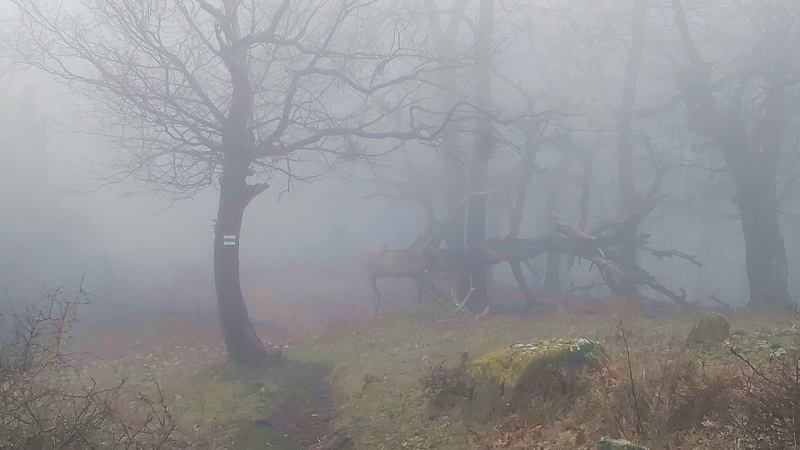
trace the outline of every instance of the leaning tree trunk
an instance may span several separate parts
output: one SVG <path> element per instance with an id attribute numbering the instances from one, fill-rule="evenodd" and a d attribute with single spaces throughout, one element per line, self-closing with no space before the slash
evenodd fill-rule
<path id="1" fill-rule="evenodd" d="M 257 365 L 267 359 L 267 354 L 263 345 L 255 333 L 249 317 L 240 284 L 239 256 L 241 226 L 245 209 L 255 195 L 257 187 L 246 185 L 244 174 L 232 173 L 236 169 L 226 167 L 220 180 L 220 199 L 215 230 L 214 253 L 215 285 L 222 333 L 230 362 L 247 366 Z"/>

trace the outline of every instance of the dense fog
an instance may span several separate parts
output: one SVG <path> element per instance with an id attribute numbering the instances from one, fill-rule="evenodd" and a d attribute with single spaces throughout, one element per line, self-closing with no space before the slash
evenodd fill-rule
<path id="1" fill-rule="evenodd" d="M 69 85 L 59 84 L 59 77 L 42 74 L 18 53 L 30 45 L 21 36 L 20 43 L 6 46 L 2 94 L 3 140 L 2 278 L 10 297 L 31 295 L 41 287 L 73 283 L 85 274 L 89 287 L 108 281 L 108 273 L 133 284 L 170 276 L 170 272 L 187 270 L 209 273 L 212 266 L 213 219 L 218 200 L 214 185 L 200 189 L 187 200 L 129 179 L 114 181 L 114 141 L 94 135 L 91 95 L 79 96 Z M 629 35 L 628 4 L 624 2 L 523 4 L 496 5 L 491 110 L 498 114 L 496 133 L 524 132 L 525 113 L 542 114 L 552 131 L 540 131 L 544 141 L 560 133 L 591 158 L 589 221 L 594 224 L 620 218 L 614 120 L 621 96 Z M 634 145 L 635 184 L 642 196 L 658 163 L 671 166 L 658 194 L 663 197 L 655 211 L 643 220 L 641 233 L 651 233 L 652 247 L 676 249 L 697 256 L 704 267 L 642 256 L 642 266 L 668 286 L 685 289 L 695 301 L 713 294 L 734 306 L 748 302 L 743 241 L 731 183 L 715 150 L 699 151 L 708 139 L 686 130 L 686 114 L 675 79 L 688 64 L 677 59 L 681 49 L 667 5 L 653 5 L 649 12 L 636 109 L 664 109 L 635 123 L 635 133 L 645 137 Z M 417 171 L 424 177 L 439 177 L 436 143 L 420 145 L 410 141 L 396 152 L 328 174 L 311 184 L 274 173 L 271 187 L 248 208 L 243 227 L 242 266 L 251 269 L 307 263 L 344 264 L 362 271 L 367 251 L 386 243 L 393 249 L 408 246 L 425 227 L 424 212 L 410 200 L 381 195 L 381 177 L 408 177 L 406 162 L 419 158 Z M 545 233 L 547 192 L 551 177 L 561 177 L 557 212 L 573 223 L 579 218 L 580 183 L 589 161 L 573 155 L 565 174 L 557 174 L 564 149 L 545 143 L 535 157 L 537 172 L 530 181 L 523 236 L 534 237 Z M 734 35 L 709 15 L 699 41 L 722 81 L 746 67 L 761 39 L 778 39 L 751 34 Z M 777 185 L 781 224 L 789 262 L 790 286 L 796 278 L 797 227 L 794 208 L 793 141 L 787 130 Z M 490 162 L 490 188 L 500 191 L 512 176 L 523 141 L 511 135 L 494 150 Z M 507 192 L 488 197 L 487 237 L 505 235 L 508 221 Z M 6 40 L 25 30 L 16 23 L 13 5 L 3 8 L 10 31 Z M 562 289 L 574 278 L 591 279 L 592 275 L 577 267 L 564 276 Z M 469 56 L 468 33 L 462 29 L 459 39 L 463 55 Z M 397 15 L 416 13 L 411 2 L 397 5 Z M 465 82 L 462 91 L 470 85 L 468 69 L 452 69 Z M 791 102 L 787 108 L 788 130 L 793 130 Z M 725 14 L 736 15 L 732 6 L 718 5 Z M 503 268 L 494 276 L 512 282 Z M 420 22 L 415 24 L 424 37 L 428 32 Z M 420 104 L 435 105 L 438 100 L 427 98 Z M 442 4 L 443 18 L 452 11 Z M 366 146 L 387 145 L 375 140 Z"/>
<path id="2" fill-rule="evenodd" d="M 800 307 L 800 1 L 780 0 L 8 0 L 0 9 L 0 448 L 273 448 L 327 450 L 372 449 L 556 448 L 618 450 L 657 448 L 798 448 L 800 395 Z"/>

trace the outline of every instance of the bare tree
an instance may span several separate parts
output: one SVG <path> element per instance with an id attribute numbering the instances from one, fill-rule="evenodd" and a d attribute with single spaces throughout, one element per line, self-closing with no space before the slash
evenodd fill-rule
<path id="1" fill-rule="evenodd" d="M 792 300 L 788 292 L 788 263 L 778 215 L 777 177 L 783 154 L 788 145 L 787 138 L 792 118 L 797 111 L 796 92 L 798 80 L 798 62 L 796 51 L 800 10 L 794 1 L 756 2 L 736 2 L 729 10 L 738 22 L 737 33 L 741 47 L 730 49 L 730 42 L 723 43 L 727 47 L 710 57 L 702 54 L 694 38 L 697 33 L 682 1 L 671 0 L 679 42 L 685 56 L 685 67 L 678 78 L 678 84 L 687 108 L 689 128 L 703 140 L 705 145 L 718 148 L 723 154 L 727 172 L 733 182 L 735 193 L 734 201 L 739 210 L 746 251 L 746 263 L 751 305 L 790 305 Z M 731 49 L 735 54 L 727 54 Z"/>
<path id="2" fill-rule="evenodd" d="M 461 201 L 468 193 L 464 169 L 467 150 L 462 137 L 465 128 L 458 123 L 450 123 L 443 134 L 441 149 L 441 169 L 445 177 L 446 215 L 458 214 L 457 220 L 445 231 L 444 242 L 448 248 L 461 251 L 465 248 L 465 232 L 463 212 L 461 206 Z M 452 9 L 441 9 L 435 0 L 425 0 L 427 20 L 430 31 L 430 38 L 433 44 L 437 58 L 444 66 L 455 66 L 460 56 L 466 58 L 465 52 L 459 48 L 459 33 L 468 26 L 467 8 L 468 0 L 459 0 L 454 3 Z M 463 95 L 464 88 L 458 72 L 454 70 L 439 71 L 439 83 L 441 90 L 437 96 L 445 107 L 456 102 L 459 96 Z M 454 290 L 460 298 L 464 298 L 471 289 L 469 273 L 453 273 Z M 446 11 L 451 12 L 445 22 Z"/>
<path id="3" fill-rule="evenodd" d="M 653 179 L 639 194 L 635 187 L 633 121 L 640 67 L 643 56 L 647 2 L 638 0 L 623 8 L 631 11 L 632 45 L 626 70 L 610 71 L 620 76 L 608 82 L 624 81 L 622 106 L 617 98 L 586 105 L 585 115 L 596 121 L 596 129 L 590 134 L 568 107 L 559 104 L 562 97 L 541 86 L 530 86 L 533 76 L 520 83 L 490 64 L 492 52 L 484 48 L 486 27 L 504 30 L 504 25 L 489 25 L 483 20 L 495 13 L 489 2 L 476 2 L 472 5 L 479 20 L 470 22 L 474 39 L 472 64 L 475 102 L 482 113 L 490 112 L 492 80 L 511 88 L 516 97 L 528 100 L 523 116 L 514 118 L 514 127 L 525 131 L 527 137 L 525 145 L 508 140 L 501 128 L 508 125 L 499 112 L 473 117 L 472 152 L 459 151 L 461 170 L 466 173 L 467 188 L 456 205 L 448 211 L 448 220 L 442 227 L 466 231 L 466 249 L 451 246 L 444 229 L 441 235 L 435 233 L 405 249 L 397 250 L 382 249 L 372 255 L 369 264 L 373 280 L 383 277 L 400 277 L 425 278 L 429 273 L 442 272 L 452 276 L 456 267 L 470 274 L 473 282 L 458 297 L 476 312 L 481 311 L 484 304 L 479 275 L 494 264 L 507 261 L 529 305 L 535 303 L 534 294 L 525 280 L 521 265 L 543 253 L 549 254 L 551 261 L 548 274 L 557 273 L 559 255 L 567 254 L 572 262 L 578 258 L 592 261 L 590 267 L 598 267 L 605 282 L 615 293 L 636 296 L 637 285 L 653 289 L 682 305 L 688 304 L 685 292 L 676 293 L 660 283 L 636 263 L 636 251 L 642 250 L 658 257 L 677 256 L 699 265 L 693 256 L 674 250 L 654 250 L 648 247 L 647 235 L 636 234 L 641 222 L 659 203 L 659 190 L 668 169 L 655 160 Z M 536 169 L 536 155 L 543 146 L 554 146 L 570 157 L 579 156 L 585 167 L 580 181 L 579 226 L 575 228 L 554 214 L 562 179 L 569 168 L 569 157 L 553 174 L 547 202 L 549 228 L 547 233 L 536 238 L 520 238 L 520 231 L 530 231 L 523 221 L 529 184 Z M 589 203 L 592 168 L 591 150 L 571 143 L 570 135 L 591 136 L 596 146 L 598 131 L 613 131 L 612 123 L 603 123 L 603 119 L 612 109 L 617 111 L 620 153 L 617 163 L 624 206 L 617 220 L 602 222 L 589 229 Z M 521 160 L 512 177 L 513 188 L 507 192 L 482 180 L 491 153 L 510 149 L 519 154 Z M 509 233 L 502 239 L 486 239 L 485 232 L 487 191 L 491 191 L 490 202 L 505 194 L 512 194 Z M 591 67 L 603 67 L 611 62 L 589 60 L 587 65 L 565 65 L 569 81 L 577 73 L 585 75 L 590 82 L 596 82 L 597 75 Z M 582 31 L 589 38 L 598 31 L 592 24 L 595 18 L 593 14 L 582 23 L 587 29 Z M 543 105 L 563 108 L 562 112 L 533 114 Z M 564 86 L 569 92 L 580 91 L 580 87 Z M 466 219 L 459 218 L 460 210 L 467 209 Z M 618 41 L 604 44 L 608 47 L 618 47 Z M 556 126 L 548 127 L 550 120 L 557 121 Z M 606 25 L 600 34 L 611 32 Z M 544 91 L 537 97 L 531 92 Z M 621 15 L 614 9 L 613 17 Z M 508 15 L 518 18 L 522 13 Z M 439 247 L 443 239 L 446 247 Z M 559 71 L 551 76 L 563 75 Z"/>
<path id="4" fill-rule="evenodd" d="M 151 189 L 168 191 L 184 199 L 211 185 L 221 192 L 215 226 L 214 254 L 215 282 L 222 330 L 230 361 L 248 366 L 269 358 L 252 327 L 240 286 L 239 267 L 240 230 L 246 207 L 281 174 L 289 180 L 311 179 L 335 167 L 340 160 L 359 161 L 389 150 L 387 143 L 378 152 L 361 145 L 359 139 L 429 139 L 441 130 L 426 128 L 429 118 L 414 117 L 424 113 L 410 105 L 421 78 L 431 67 L 409 44 L 412 25 L 403 16 L 393 17 L 371 0 L 309 0 L 270 2 L 231 0 L 81 0 L 79 6 L 70 10 L 58 0 L 11 0 L 18 8 L 21 26 L 15 42 L 17 59 L 58 77 L 94 100 L 91 107 L 98 133 L 110 139 L 119 155 L 111 181 L 135 178 Z M 406 132 L 394 128 L 396 116 L 403 115 Z"/>

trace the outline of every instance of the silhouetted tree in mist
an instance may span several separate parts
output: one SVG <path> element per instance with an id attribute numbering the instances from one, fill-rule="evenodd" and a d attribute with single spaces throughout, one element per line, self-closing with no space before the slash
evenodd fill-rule
<path id="1" fill-rule="evenodd" d="M 705 56 L 696 42 L 699 27 L 706 27 L 707 15 L 688 17 L 684 1 L 670 0 L 680 45 L 685 58 L 677 82 L 687 108 L 687 126 L 710 146 L 717 148 L 723 153 L 726 168 L 735 188 L 734 202 L 738 208 L 745 242 L 747 275 L 751 305 L 792 305 L 792 300 L 788 292 L 788 261 L 779 222 L 779 207 L 777 195 L 777 177 L 784 151 L 792 144 L 788 141 L 792 120 L 797 111 L 798 59 L 800 5 L 793 1 L 757 2 L 743 2 L 723 11 L 710 5 L 701 12 L 727 18 L 726 29 L 736 29 L 737 37 L 719 36 L 721 40 L 713 41 L 724 47 L 712 47 Z"/>
<path id="2" fill-rule="evenodd" d="M 14 43 L 17 60 L 56 76 L 93 100 L 89 110 L 99 127 L 92 131 L 106 137 L 119 158 L 106 181 L 137 179 L 147 189 L 169 192 L 177 198 L 187 198 L 212 185 L 220 192 L 215 228 L 214 253 L 215 284 L 224 341 L 231 361 L 249 366 L 269 358 L 253 329 L 240 287 L 239 254 L 242 221 L 246 207 L 280 175 L 289 182 L 314 179 L 345 160 L 352 164 L 375 155 L 357 139 L 429 139 L 440 131 L 425 125 L 447 119 L 412 108 L 415 90 L 432 66 L 406 42 L 411 25 L 373 1 L 291 1 L 269 2 L 226 0 L 83 0 L 74 9 L 51 0 L 12 0 L 19 12 L 20 26 Z M 402 114 L 404 131 L 394 128 L 397 116 Z M 392 149 L 384 144 L 381 153 Z"/>
<path id="3" fill-rule="evenodd" d="M 541 253 L 548 253 L 548 287 L 557 286 L 560 254 L 568 254 L 570 263 L 584 258 L 592 262 L 614 294 L 637 296 L 636 286 L 648 286 L 680 304 L 687 304 L 686 294 L 674 292 L 636 264 L 636 252 L 642 250 L 662 258 L 670 256 L 684 258 L 699 266 L 698 260 L 677 250 L 654 250 L 648 247 L 648 234 L 638 235 L 639 224 L 659 205 L 661 185 L 668 170 L 644 143 L 650 139 L 633 125 L 643 55 L 647 5 L 645 1 L 604 3 L 576 2 L 570 5 L 492 5 L 488 2 L 455 2 L 453 9 L 426 4 L 431 28 L 435 48 L 462 48 L 466 39 L 456 40 L 459 20 L 467 21 L 470 38 L 470 83 L 454 76 L 442 91 L 452 96 L 473 96 L 480 112 L 468 122 L 452 123 L 445 132 L 442 175 L 447 181 L 430 187 L 430 196 L 420 195 L 420 178 L 411 170 L 403 198 L 412 199 L 434 220 L 442 192 L 435 189 L 444 185 L 447 210 L 444 222 L 428 219 L 435 229 L 404 250 L 381 249 L 370 258 L 371 278 L 411 277 L 425 280 L 427 273 L 444 272 L 456 281 L 458 299 L 479 313 L 484 307 L 481 274 L 494 264 L 509 262 L 514 276 L 529 305 L 536 302 L 522 269 Z M 613 154 L 619 213 L 589 226 L 594 151 L 610 147 L 620 151 Z M 564 162 L 552 164 L 545 208 L 549 228 L 537 237 L 519 237 L 536 231 L 524 217 L 531 181 L 540 169 L 536 159 L 543 148 L 555 149 Z M 555 214 L 564 186 L 564 178 L 578 178 L 579 190 L 577 227 Z M 486 236 L 486 203 L 508 205 L 508 234 L 500 239 Z M 502 61 L 533 58 L 534 73 L 515 73 L 515 64 L 500 66 Z M 646 146 L 653 166 L 634 171 L 634 160 Z M 628 60 L 627 67 L 598 49 L 598 43 Z M 572 176 L 569 160 L 578 155 L 583 165 L 580 175 Z M 622 16 L 632 31 L 630 40 L 616 31 Z M 636 181 L 645 179 L 644 173 L 652 176 L 649 185 L 637 193 Z M 505 171 L 513 157 L 514 167 L 501 182 L 497 176 Z M 541 30 L 525 25 L 550 23 L 551 29 Z M 448 34 L 439 22 L 450 13 Z M 559 24 L 576 28 L 576 35 L 568 35 Z M 467 123 L 472 126 L 471 140 L 463 139 Z M 541 42 L 555 32 L 554 47 Z M 484 38 L 487 28 L 493 33 L 495 45 Z M 458 273 L 471 266 L 469 280 Z M 522 36 L 529 38 L 517 48 L 508 42 L 523 41 Z M 391 191 L 402 192 L 396 181 Z M 569 84 L 580 79 L 584 84 Z M 616 147 L 610 141 L 617 136 Z"/>

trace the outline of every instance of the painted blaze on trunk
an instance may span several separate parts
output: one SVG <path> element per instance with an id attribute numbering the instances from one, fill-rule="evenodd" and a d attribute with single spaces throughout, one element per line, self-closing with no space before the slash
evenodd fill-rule
<path id="1" fill-rule="evenodd" d="M 248 314 L 240 284 L 239 253 L 243 215 L 246 208 L 253 199 L 267 188 L 267 184 L 248 185 L 247 178 L 251 172 L 252 156 L 255 140 L 253 132 L 248 128 L 254 113 L 254 91 L 248 76 L 249 63 L 246 46 L 242 45 L 233 52 L 225 62 L 230 74 L 232 90 L 230 107 L 223 132 L 222 147 L 224 162 L 220 183 L 220 200 L 215 231 L 214 255 L 215 283 L 222 332 L 228 355 L 229 362 L 249 366 L 256 365 L 269 359 L 266 350 L 254 330 Z M 231 29 L 236 40 L 241 39 L 238 23 L 234 22 Z"/>
<path id="2" fill-rule="evenodd" d="M 244 211 L 254 196 L 251 191 L 252 187 L 246 184 L 244 174 L 232 175 L 226 170 L 220 180 L 220 198 L 215 233 L 214 252 L 215 286 L 218 303 L 222 335 L 228 352 L 228 358 L 230 362 L 246 365 L 254 365 L 268 360 L 267 354 L 263 345 L 257 336 L 250 320 L 240 285 L 239 257 L 240 235 Z"/>

